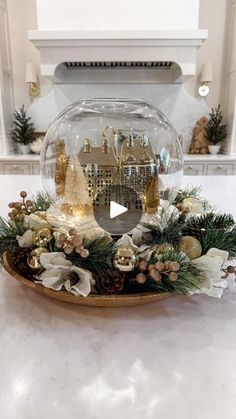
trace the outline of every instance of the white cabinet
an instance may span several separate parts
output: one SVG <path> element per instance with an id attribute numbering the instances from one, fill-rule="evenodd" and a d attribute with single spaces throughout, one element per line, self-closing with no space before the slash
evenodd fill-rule
<path id="1" fill-rule="evenodd" d="M 232 157 L 225 155 L 184 155 L 184 174 L 187 175 L 236 175 L 236 156 Z"/>
<path id="2" fill-rule="evenodd" d="M 207 164 L 206 167 L 206 175 L 234 175 L 234 164 L 226 164 L 218 163 L 216 164 Z"/>
<path id="3" fill-rule="evenodd" d="M 184 165 L 184 174 L 187 175 L 202 175 L 204 171 L 204 164 L 200 163 L 199 164 L 190 162 L 186 162 Z"/>
<path id="4" fill-rule="evenodd" d="M 0 157 L 0 174 L 9 174 L 30 175 L 39 175 L 40 173 L 40 169 L 39 158 L 35 158 L 30 156 L 23 158 L 20 155 L 18 158 L 14 156 L 12 159 L 10 156 L 7 158 L 5 157 L 1 159 L 1 155 Z"/>

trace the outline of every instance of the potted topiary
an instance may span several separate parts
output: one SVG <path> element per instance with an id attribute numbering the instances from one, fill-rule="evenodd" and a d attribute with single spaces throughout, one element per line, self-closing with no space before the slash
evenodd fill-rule
<path id="1" fill-rule="evenodd" d="M 222 124 L 223 116 L 221 109 L 219 104 L 217 108 L 212 108 L 212 110 L 208 117 L 210 117 L 207 125 L 205 128 L 205 135 L 209 143 L 208 147 L 210 154 L 218 154 L 219 150 L 220 150 L 222 141 L 226 138 L 227 134 L 227 126 L 226 124 Z"/>
<path id="2" fill-rule="evenodd" d="M 29 144 L 33 142 L 35 140 L 34 133 L 34 125 L 31 120 L 31 117 L 28 117 L 25 109 L 23 104 L 19 111 L 17 111 L 15 109 L 14 116 L 12 134 L 12 140 L 18 144 L 19 151 L 23 154 L 28 154 L 30 151 Z"/>

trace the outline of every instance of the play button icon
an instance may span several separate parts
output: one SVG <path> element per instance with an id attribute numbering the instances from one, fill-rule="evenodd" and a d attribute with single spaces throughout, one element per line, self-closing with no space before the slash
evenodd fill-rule
<path id="1" fill-rule="evenodd" d="M 113 201 L 110 201 L 110 218 L 114 218 L 127 211 L 128 211 L 128 208 L 125 207 Z"/>
<path id="2" fill-rule="evenodd" d="M 94 201 L 94 215 L 99 226 L 112 235 L 118 236 L 132 231 L 140 221 L 143 211 L 143 204 L 139 195 L 139 194 L 132 189 L 128 187 L 120 185 L 110 185 L 112 186 L 105 187 L 96 197 Z"/>

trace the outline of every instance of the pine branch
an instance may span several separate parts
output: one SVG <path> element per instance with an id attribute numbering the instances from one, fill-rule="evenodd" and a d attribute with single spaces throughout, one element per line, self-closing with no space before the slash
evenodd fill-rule
<path id="1" fill-rule="evenodd" d="M 202 247 L 203 254 L 207 253 L 208 250 L 212 248 L 217 248 L 229 252 L 230 257 L 236 257 L 236 226 L 235 226 L 231 229 L 208 229 L 201 235 L 200 240 Z"/>
<path id="2" fill-rule="evenodd" d="M 210 229 L 216 229 L 227 230 L 233 227 L 235 223 L 233 216 L 230 214 L 216 214 L 212 212 L 210 213 L 204 214 L 199 217 L 193 216 L 188 219 L 185 224 L 184 228 L 187 229 L 197 226 L 201 229 L 205 230 Z"/>
<path id="3" fill-rule="evenodd" d="M 6 250 L 10 250 L 16 247 L 18 247 L 17 237 L 19 234 L 19 236 L 23 235 L 26 230 L 27 230 L 23 223 L 23 221 L 9 221 L 9 222 L 0 217 L 0 258 Z"/>
<path id="4" fill-rule="evenodd" d="M 46 211 L 53 203 L 53 201 L 51 197 L 45 192 L 42 191 L 38 193 L 37 194 L 34 198 L 33 196 L 33 205 L 37 211 Z"/>
<path id="5" fill-rule="evenodd" d="M 99 237 L 91 239 L 85 238 L 83 245 L 84 247 L 89 250 L 89 256 L 85 259 L 81 257 L 77 253 L 73 252 L 71 255 L 67 255 L 67 259 L 68 259 L 75 265 L 88 270 L 92 272 L 105 275 L 106 273 L 106 269 L 113 267 L 112 261 L 114 253 L 114 243 L 109 236 L 102 236 L 104 237 Z"/>
<path id="6" fill-rule="evenodd" d="M 200 197 L 200 195 L 201 187 L 197 186 L 191 186 L 193 187 L 189 187 L 183 190 L 179 190 L 177 194 L 173 203 L 175 205 L 182 203 L 184 199 L 189 198 L 193 198 L 198 199 L 202 201 L 202 200 Z"/>
<path id="7" fill-rule="evenodd" d="M 205 280 L 204 275 L 195 267 L 191 263 L 187 257 L 180 253 L 176 252 L 167 252 L 160 256 L 160 261 L 164 262 L 169 261 L 175 261 L 179 263 L 180 267 L 177 280 L 173 282 L 168 281 L 168 279 L 157 282 L 149 279 L 143 285 L 136 283 L 138 282 L 133 280 L 125 282 L 125 288 L 123 292 L 128 293 L 132 293 L 139 292 L 137 293 L 154 291 L 158 293 L 165 293 L 167 292 L 173 294 L 189 294 L 193 290 L 198 289 Z M 153 263 L 157 260 L 155 258 L 149 262 Z"/>
<path id="8" fill-rule="evenodd" d="M 179 217 L 173 216 L 166 220 L 166 224 L 164 228 L 161 228 L 161 225 L 157 225 L 146 223 L 141 223 L 144 227 L 148 228 L 151 235 L 151 239 L 150 239 L 145 243 L 151 246 L 155 246 L 154 245 L 167 243 L 171 244 L 175 246 L 178 242 L 181 235 L 181 225 L 182 221 L 179 218 Z"/>

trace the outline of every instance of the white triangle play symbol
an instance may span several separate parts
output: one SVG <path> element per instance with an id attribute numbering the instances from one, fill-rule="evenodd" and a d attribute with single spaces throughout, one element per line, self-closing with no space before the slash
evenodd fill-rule
<path id="1" fill-rule="evenodd" d="M 112 218 L 116 217 L 125 212 L 128 210 L 127 208 L 113 201 L 110 201 L 110 218 Z"/>

